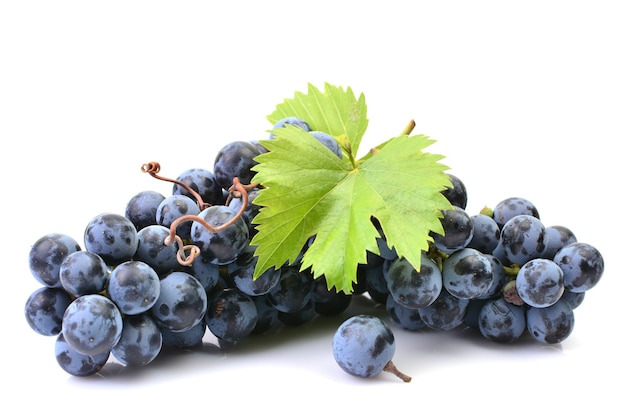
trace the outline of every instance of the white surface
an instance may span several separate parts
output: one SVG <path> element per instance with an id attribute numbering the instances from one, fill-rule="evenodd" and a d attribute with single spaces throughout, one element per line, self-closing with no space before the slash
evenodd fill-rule
<path id="1" fill-rule="evenodd" d="M 231 2 L 224 6 L 209 6 L 207 2 L 44 2 L 2 2 L 0 8 L 0 132 L 4 145 L 0 165 L 3 190 L 3 340 L 0 353 L 4 366 L 0 410 L 55 411 L 109 416 L 128 409 L 146 416 L 152 411 L 202 414 L 259 412 L 277 414 L 354 412 L 373 415 L 375 411 L 449 415 L 453 412 L 522 413 L 600 412 L 609 416 L 621 408 L 624 338 L 622 329 L 624 281 L 619 263 L 623 256 L 622 218 L 623 154 L 617 149 L 625 140 L 624 14 L 618 2 L 436 2 L 277 2 Z M 144 189 L 171 190 L 139 170 L 143 162 L 160 161 L 163 175 L 173 176 L 191 167 L 211 168 L 217 150 L 230 141 L 264 138 L 269 125 L 265 118 L 284 99 L 311 82 L 320 88 L 325 81 L 365 93 L 370 123 L 361 151 L 400 132 L 412 117 L 418 122 L 414 133 L 424 133 L 438 140 L 429 150 L 446 155 L 445 163 L 467 184 L 470 212 L 516 194 L 535 202 L 545 223 L 567 225 L 581 240 L 596 245 L 605 256 L 606 273 L 577 311 L 573 335 L 557 347 L 526 342 L 503 347 L 462 332 L 414 334 L 397 330 L 396 365 L 414 378 L 408 385 L 390 375 L 362 381 L 343 373 L 333 361 L 329 343 L 337 320 L 284 331 L 275 339 L 257 339 L 226 355 L 213 351 L 176 355 L 134 371 L 111 365 L 98 377 L 83 379 L 69 376 L 56 365 L 52 339 L 33 334 L 24 319 L 22 306 L 38 285 L 28 272 L 27 255 L 31 244 L 46 232 L 62 232 L 81 240 L 85 224 L 102 211 L 122 212 L 130 196 Z"/>

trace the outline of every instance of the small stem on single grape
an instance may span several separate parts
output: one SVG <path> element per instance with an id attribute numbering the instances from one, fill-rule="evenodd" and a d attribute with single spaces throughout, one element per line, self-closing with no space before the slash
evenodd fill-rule
<path id="1" fill-rule="evenodd" d="M 142 172 L 148 173 L 153 177 L 159 180 L 171 182 L 176 184 L 182 187 L 190 193 L 196 200 L 198 206 L 200 210 L 203 210 L 211 205 L 209 203 L 205 203 L 200 195 L 194 190 L 186 184 L 180 181 L 160 176 L 157 174 L 160 170 L 160 164 L 157 162 L 150 162 L 145 164 L 141 166 Z"/>
<path id="2" fill-rule="evenodd" d="M 394 363 L 390 360 L 383 369 L 384 371 L 389 372 L 395 375 L 399 378 L 404 382 L 410 382 L 413 378 L 409 376 L 398 370 Z"/>
<path id="3" fill-rule="evenodd" d="M 520 297 L 516 287 L 516 280 L 512 280 L 507 283 L 504 287 L 502 292 L 504 300 L 514 305 L 523 306 L 524 302 L 521 297 Z"/>
<path id="4" fill-rule="evenodd" d="M 493 209 L 490 207 L 486 206 L 481 209 L 479 213 L 493 218 L 493 213 L 494 215 Z"/>

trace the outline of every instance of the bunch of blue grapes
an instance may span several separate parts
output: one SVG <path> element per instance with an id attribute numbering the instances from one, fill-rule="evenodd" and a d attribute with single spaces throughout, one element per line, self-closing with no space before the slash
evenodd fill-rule
<path id="1" fill-rule="evenodd" d="M 541 221 L 537 207 L 528 198 L 510 197 L 474 215 L 467 212 L 467 191 L 462 181 L 454 175 L 450 175 L 452 186 L 443 192 L 454 208 L 442 212 L 443 235 L 432 233 L 432 244 L 429 251 L 422 254 L 422 267 L 417 272 L 405 259 L 396 257 L 385 260 L 381 267 L 384 285 L 378 285 L 380 301 L 385 303 L 390 318 L 397 326 L 410 330 L 449 330 L 468 327 L 476 330 L 487 339 L 499 343 L 510 343 L 526 335 L 541 343 L 551 344 L 560 343 L 572 334 L 574 323 L 574 310 L 581 305 L 587 292 L 597 285 L 604 271 L 604 260 L 599 250 L 591 244 L 578 241 L 571 229 L 559 225 L 547 226 Z"/>
<path id="2" fill-rule="evenodd" d="M 368 253 L 367 263 L 359 265 L 352 293 L 329 289 L 326 280 L 301 267 L 301 256 L 292 263 L 268 270 L 253 280 L 257 260 L 251 240 L 256 232 L 254 219 L 260 209 L 253 201 L 260 188 L 254 181 L 255 158 L 268 150 L 256 141 L 232 141 L 218 151 L 212 167 L 187 169 L 175 178 L 169 196 L 147 189 L 129 197 L 122 213 L 99 213 L 86 225 L 80 241 L 63 233 L 48 233 L 32 244 L 28 258 L 30 271 L 40 286 L 27 299 L 24 312 L 29 326 L 40 335 L 55 337 L 55 356 L 60 367 L 71 375 L 85 377 L 99 373 L 110 360 L 126 366 L 140 367 L 153 363 L 163 350 L 200 348 L 212 335 L 222 350 L 234 349 L 241 342 L 284 328 L 343 314 L 349 317 L 336 331 L 331 349 L 340 368 L 357 377 L 373 377 L 385 369 L 410 382 L 391 361 L 396 346 L 391 326 L 408 331 L 446 331 L 470 326 L 492 342 L 509 343 L 527 334 L 541 343 L 561 343 L 573 330 L 574 313 L 588 290 L 596 286 L 604 270 L 604 259 L 595 247 L 578 241 L 568 227 L 542 225 L 536 206 L 525 198 L 507 198 L 492 208 L 471 216 L 467 211 L 467 189 L 459 178 L 450 174 L 451 186 L 442 192 L 454 207 L 442 213 L 443 235 L 433 233 L 429 250 L 423 252 L 419 272 L 389 246 L 376 219 L 371 220 L 379 230 L 378 253 Z M 276 123 L 275 128 L 289 123 L 308 131 L 341 159 L 342 151 L 335 139 L 292 116 Z M 350 308 L 359 296 L 381 312 L 377 317 Z M 152 163 L 141 168 L 157 177 L 159 166 Z M 312 240 L 299 250 L 303 256 Z"/>
<path id="3" fill-rule="evenodd" d="M 250 242 L 256 231 L 252 222 L 259 209 L 253 202 L 258 190 L 252 182 L 255 156 L 268 151 L 256 141 L 235 141 L 225 145 L 216 155 L 212 169 L 193 168 L 180 173 L 172 182 L 172 193 L 167 195 L 151 190 L 143 190 L 129 197 L 123 211 L 98 214 L 89 221 L 80 240 L 63 233 L 47 233 L 31 245 L 28 258 L 30 271 L 40 286 L 26 300 L 24 313 L 29 326 L 38 334 L 55 337 L 55 356 L 62 369 L 74 376 L 89 376 L 100 372 L 107 362 L 115 361 L 125 366 L 141 367 L 152 363 L 165 349 L 190 349 L 201 347 L 212 335 L 222 349 L 231 349 L 242 340 L 284 326 L 300 325 L 318 316 L 329 316 L 345 311 L 351 300 L 350 295 L 328 289 L 324 279 L 314 279 L 310 270 L 301 270 L 299 262 L 272 269 L 253 279 L 257 258 Z M 247 185 L 244 196 L 234 191 L 234 181 Z M 150 163 L 141 169 L 156 175 L 161 168 Z M 312 132 L 322 142 L 332 144 L 330 135 Z M 197 251 L 194 256 L 188 256 L 191 247 Z M 339 145 L 333 150 L 341 157 Z"/>

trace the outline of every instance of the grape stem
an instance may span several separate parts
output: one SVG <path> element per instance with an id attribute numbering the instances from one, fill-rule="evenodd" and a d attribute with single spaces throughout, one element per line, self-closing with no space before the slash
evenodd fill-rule
<path id="1" fill-rule="evenodd" d="M 383 369 L 384 371 L 389 372 L 395 375 L 399 378 L 404 382 L 410 382 L 413 378 L 409 376 L 398 370 L 394 363 L 390 360 L 385 366 Z"/>
<path id="2" fill-rule="evenodd" d="M 401 133 L 402 136 L 407 135 L 407 136 L 412 132 L 416 125 L 415 121 L 412 119 L 407 125 Z"/>
<path id="3" fill-rule="evenodd" d="M 401 130 L 400 136 L 407 136 L 411 134 L 416 125 L 416 124 L 413 118 L 410 121 L 402 131 Z M 376 147 L 370 149 L 370 155 L 374 155 L 379 152 L 380 148 Z M 356 168 L 356 166 L 353 162 L 353 166 L 355 166 Z"/>

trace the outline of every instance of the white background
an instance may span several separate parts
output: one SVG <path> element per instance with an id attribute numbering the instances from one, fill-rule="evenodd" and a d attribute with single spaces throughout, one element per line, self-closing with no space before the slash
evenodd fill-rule
<path id="1" fill-rule="evenodd" d="M 386 412 L 422 415 L 481 411 L 494 414 L 615 413 L 623 393 L 624 363 L 623 310 L 624 276 L 618 269 L 623 255 L 623 157 L 626 84 L 624 13 L 618 1 L 431 2 L 383 1 L 296 1 L 222 2 L 104 1 L 4 1 L 0 3 L 0 115 L 2 203 L 2 315 L 4 322 L 0 356 L 4 362 L 0 410 L 54 411 L 100 415 L 173 410 L 179 415 L 268 411 L 273 415 Z M 274 106 L 311 83 L 321 88 L 324 82 L 352 88 L 366 97 L 370 122 L 361 151 L 399 133 L 412 117 L 418 123 L 413 133 L 424 133 L 439 141 L 429 149 L 447 156 L 444 162 L 467 184 L 471 214 L 510 196 L 525 196 L 535 203 L 546 225 L 560 224 L 570 227 L 580 240 L 594 245 L 605 255 L 606 273 L 576 312 L 576 324 L 571 337 L 559 345 L 547 346 L 527 341 L 505 346 L 488 343 L 470 332 L 412 333 L 396 330 L 396 365 L 414 378 L 407 385 L 388 373 L 367 381 L 344 374 L 333 361 L 330 340 L 339 318 L 252 341 L 225 355 L 211 350 L 169 357 L 136 371 L 108 365 L 99 377 L 75 379 L 59 369 L 53 354 L 54 339 L 34 334 L 23 317 L 24 302 L 39 285 L 30 275 L 26 258 L 31 244 L 48 232 L 66 233 L 79 240 L 89 219 L 104 211 L 123 212 L 127 200 L 137 192 L 150 188 L 169 194 L 171 187 L 140 172 L 143 162 L 160 161 L 163 175 L 175 176 L 191 167 L 211 168 L 218 149 L 230 141 L 265 138 Z"/>

